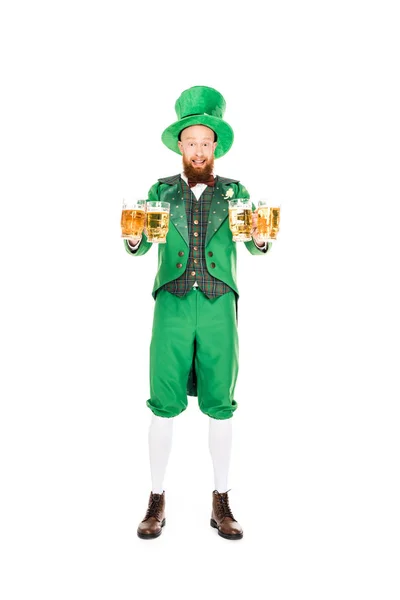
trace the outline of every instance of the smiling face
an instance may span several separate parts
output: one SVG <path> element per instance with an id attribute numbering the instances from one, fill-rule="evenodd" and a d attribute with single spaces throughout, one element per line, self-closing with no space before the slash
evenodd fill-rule
<path id="1" fill-rule="evenodd" d="M 214 131 L 207 127 L 202 125 L 196 125 L 185 128 L 181 133 L 180 140 L 178 145 L 183 157 L 184 174 L 190 179 L 198 182 L 207 181 L 209 177 L 213 172 L 214 164 L 214 152 L 217 144 L 214 140 L 215 136 Z"/>

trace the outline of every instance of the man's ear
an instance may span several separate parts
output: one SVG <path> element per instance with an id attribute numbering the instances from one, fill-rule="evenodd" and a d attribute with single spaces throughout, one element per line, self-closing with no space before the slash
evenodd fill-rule
<path id="1" fill-rule="evenodd" d="M 181 141 L 178 141 L 178 146 L 181 153 L 182 155 L 183 153 L 183 145 Z"/>
<path id="2" fill-rule="evenodd" d="M 215 154 L 215 150 L 218 144 L 218 142 L 214 142 L 213 145 L 213 151 Z"/>

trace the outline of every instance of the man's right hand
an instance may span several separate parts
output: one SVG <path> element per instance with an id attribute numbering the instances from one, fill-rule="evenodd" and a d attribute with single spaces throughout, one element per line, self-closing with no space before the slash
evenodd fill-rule
<path id="1" fill-rule="evenodd" d="M 136 237 L 132 237 L 134 236 L 127 238 L 128 240 L 129 245 L 133 247 L 135 246 L 141 241 L 142 237 L 143 236 Z"/>

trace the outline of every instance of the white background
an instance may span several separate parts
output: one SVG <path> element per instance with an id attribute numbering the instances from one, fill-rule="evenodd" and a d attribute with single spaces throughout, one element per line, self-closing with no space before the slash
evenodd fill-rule
<path id="1" fill-rule="evenodd" d="M 398 205 L 399 199 L 399 25 L 394 2 L 207 2 L 80 2 L 4 2 L 0 13 L 1 99 L 1 474 L 1 590 L 4 600 L 33 598 L 126 599 L 139 596 L 186 598 L 260 596 L 272 599 L 399 598 L 399 294 Z M 119 227 L 122 196 L 129 193 L 142 198 L 157 178 L 180 172 L 180 158 L 161 144 L 161 131 L 176 120 L 174 104 L 181 91 L 193 85 L 211 85 L 223 93 L 227 103 L 225 118 L 235 130 L 232 151 L 216 162 L 216 173 L 242 179 L 255 201 L 263 196 L 282 203 L 282 235 L 268 256 L 251 256 L 242 245 L 238 250 L 240 363 L 230 481 L 232 510 L 244 529 L 244 540 L 235 543 L 220 538 L 209 525 L 213 479 L 207 439 L 208 421 L 193 399 L 174 425 L 174 441 L 166 478 L 167 524 L 159 540 L 141 541 L 135 531 L 145 512 L 150 488 L 147 436 L 151 413 L 148 408 L 148 355 L 154 302 L 150 294 L 158 261 L 155 247 L 144 257 L 132 258 L 123 250 Z"/>

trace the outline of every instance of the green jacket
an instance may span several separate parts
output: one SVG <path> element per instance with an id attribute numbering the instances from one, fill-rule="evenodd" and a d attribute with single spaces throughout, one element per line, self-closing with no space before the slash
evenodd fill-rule
<path id="1" fill-rule="evenodd" d="M 237 244 L 232 239 L 232 234 L 229 227 L 228 210 L 229 206 L 228 201 L 233 198 L 249 198 L 249 194 L 244 186 L 238 180 L 225 178 L 217 176 L 213 198 L 210 210 L 210 214 L 205 243 L 205 256 L 207 267 L 211 275 L 223 281 L 235 291 L 239 297 L 236 275 L 236 258 Z M 158 269 L 155 279 L 152 294 L 155 299 L 157 290 L 167 283 L 177 278 L 185 271 L 189 255 L 188 227 L 185 207 L 181 191 L 180 174 L 174 176 L 160 179 L 150 188 L 148 200 L 157 200 L 170 202 L 170 225 L 165 244 L 158 244 Z M 134 253 L 130 250 L 126 240 L 124 240 L 125 247 L 128 253 L 134 256 L 143 256 L 152 246 L 144 234 L 138 250 Z M 243 242 L 250 253 L 256 255 L 266 254 L 271 248 L 272 244 L 268 242 L 266 250 L 260 250 L 253 241 Z M 211 261 L 216 265 L 213 269 L 209 266 Z M 211 250 L 212 254 L 212 259 L 207 255 Z M 180 251 L 184 252 L 183 256 L 178 255 Z M 183 267 L 176 267 L 180 262 Z"/>

